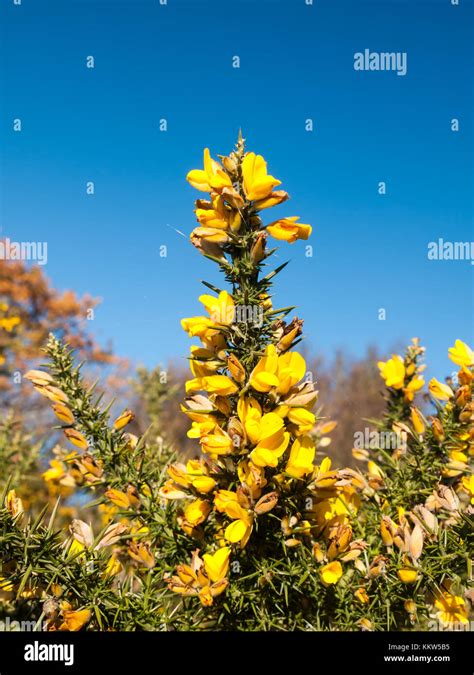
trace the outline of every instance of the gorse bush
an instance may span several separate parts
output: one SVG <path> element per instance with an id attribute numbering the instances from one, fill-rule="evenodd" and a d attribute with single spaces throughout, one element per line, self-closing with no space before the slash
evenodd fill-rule
<path id="1" fill-rule="evenodd" d="M 474 452 L 473 351 L 458 339 L 448 354 L 460 368 L 456 381 L 443 383 L 432 378 L 424 395 L 423 349 L 415 339 L 403 356 L 395 355 L 378 365 L 386 387 L 386 413 L 374 423 L 378 432 L 352 450 L 361 468 L 335 468 L 323 452 L 334 423 L 315 410 L 318 394 L 303 357 L 294 349 L 301 339 L 303 320 L 288 317 L 294 307 L 274 308 L 271 292 L 273 281 L 286 264 L 269 267 L 275 249 L 268 246 L 269 237 L 289 244 L 310 238 L 312 228 L 291 215 L 264 225 L 265 212 L 289 199 L 261 156 L 246 151 L 241 136 L 234 151 L 217 162 L 204 150 L 204 169 L 189 172 L 188 183 L 211 196 L 196 201 L 197 226 L 190 236 L 194 246 L 223 272 L 225 288 L 205 282 L 208 292 L 198 297 L 206 313 L 181 320 L 184 330 L 199 341 L 190 350 L 191 377 L 186 383 L 187 398 L 180 408 L 190 421 L 188 436 L 196 441 L 196 458 L 184 460 L 158 436 L 159 419 L 151 418 L 153 431 L 139 438 L 125 431 L 134 414 L 128 410 L 111 422 L 110 406 L 85 385 L 69 348 L 51 335 L 47 348 L 48 365 L 27 375 L 39 393 L 49 399 L 70 450 L 61 450 L 43 477 L 50 487 L 62 485 L 76 493 L 87 519 L 73 518 L 67 530 L 55 527 L 56 511 L 41 513 L 33 520 L 18 497 L 21 475 L 5 485 L 0 514 L 3 611 L 16 616 L 31 616 L 49 630 L 107 629 L 184 630 L 394 630 L 465 627 L 470 622 L 474 497 L 472 458 Z M 430 396 L 431 414 L 418 400 Z M 94 500 L 85 508 L 86 494 Z"/>

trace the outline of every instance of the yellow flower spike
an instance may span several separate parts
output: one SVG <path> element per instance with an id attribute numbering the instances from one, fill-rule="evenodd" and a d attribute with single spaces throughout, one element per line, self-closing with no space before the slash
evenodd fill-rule
<path id="1" fill-rule="evenodd" d="M 398 355 L 394 354 L 391 359 L 386 362 L 378 362 L 380 373 L 385 382 L 386 386 L 395 389 L 400 389 L 404 387 L 405 373 L 406 373 L 403 359 Z"/>
<path id="2" fill-rule="evenodd" d="M 75 421 L 74 416 L 70 409 L 64 405 L 59 403 L 55 403 L 52 407 L 53 412 L 57 416 L 59 420 L 66 424 L 72 425 Z"/>
<path id="3" fill-rule="evenodd" d="M 85 450 L 89 447 L 87 440 L 83 434 L 75 429 L 70 429 L 68 428 L 63 430 L 66 437 L 72 444 L 80 449 Z"/>
<path id="4" fill-rule="evenodd" d="M 274 221 L 265 228 L 274 239 L 285 241 L 289 243 L 294 243 L 299 239 L 306 240 L 311 236 L 312 230 L 311 225 L 307 224 L 298 223 L 299 217 L 293 216 Z"/>
<path id="5" fill-rule="evenodd" d="M 113 426 L 115 430 L 121 430 L 136 418 L 133 412 L 129 410 L 126 410 L 114 421 Z"/>
<path id="6" fill-rule="evenodd" d="M 304 436 L 296 439 L 293 444 L 285 471 L 293 477 L 300 478 L 310 473 L 314 470 L 314 463 L 313 465 L 316 449 L 313 440 L 308 436 Z"/>
<path id="7" fill-rule="evenodd" d="M 430 392 L 435 399 L 440 400 L 448 400 L 455 395 L 450 387 L 446 384 L 439 382 L 436 378 L 432 378 L 429 383 L 428 387 Z"/>
<path id="8" fill-rule="evenodd" d="M 59 630 L 63 631 L 67 631 L 76 632 L 80 630 L 90 621 L 91 617 L 91 612 L 87 609 L 76 611 L 67 610 L 63 611 L 64 623 L 60 626 Z"/>
<path id="9" fill-rule="evenodd" d="M 204 151 L 204 170 L 192 170 L 187 174 L 186 179 L 195 189 L 205 192 L 221 192 L 226 187 L 232 188 L 232 183 L 231 179 L 220 164 L 211 158 L 208 147 Z"/>
<path id="10" fill-rule="evenodd" d="M 322 567 L 319 571 L 320 577 L 322 581 L 325 586 L 333 585 L 337 583 L 343 575 L 343 571 L 341 563 L 338 561 L 334 561 L 329 563 Z"/>
<path id="11" fill-rule="evenodd" d="M 243 185 L 246 196 L 249 201 L 262 200 L 268 197 L 275 186 L 281 185 L 280 181 L 267 173 L 267 165 L 263 157 L 252 152 L 248 152 L 245 156 L 242 163 L 242 167 Z"/>
<path id="12" fill-rule="evenodd" d="M 363 604 L 365 604 L 369 603 L 369 597 L 365 588 L 361 587 L 355 591 L 354 595 L 357 600 Z"/>
<path id="13" fill-rule="evenodd" d="M 454 347 L 449 348 L 448 353 L 451 360 L 456 364 L 462 367 L 466 367 L 467 368 L 474 365 L 474 351 L 465 343 L 458 339 L 455 342 Z"/>
<path id="14" fill-rule="evenodd" d="M 203 557 L 205 570 L 207 575 L 212 582 L 217 582 L 226 577 L 229 569 L 229 561 L 231 550 L 229 547 L 222 547 L 213 554 L 204 554 Z"/>

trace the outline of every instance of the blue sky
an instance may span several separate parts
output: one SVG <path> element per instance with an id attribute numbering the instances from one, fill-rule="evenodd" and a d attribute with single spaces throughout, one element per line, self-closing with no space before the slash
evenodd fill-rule
<path id="1" fill-rule="evenodd" d="M 416 335 L 427 345 L 431 372 L 441 377 L 453 369 L 445 354 L 456 337 L 473 342 L 473 267 L 469 261 L 428 261 L 427 244 L 432 240 L 472 241 L 472 229 L 472 1 L 452 7 L 450 0 L 400 1 L 315 0 L 311 7 L 302 0 L 169 0 L 165 7 L 156 0 L 22 0 L 21 6 L 2 2 L 2 103 L 1 114 L 3 193 L 1 221 L 3 235 L 17 241 L 48 241 L 48 263 L 44 269 L 56 287 L 88 292 L 103 299 L 91 329 L 103 341 L 111 338 L 118 353 L 149 365 L 186 357 L 190 342 L 178 324 L 181 317 L 199 314 L 200 279 L 220 281 L 213 267 L 176 230 L 188 234 L 194 226 L 193 200 L 198 194 L 183 180 L 188 170 L 202 166 L 202 147 L 209 146 L 214 154 L 230 152 L 241 125 L 249 148 L 263 154 L 293 199 L 266 216 L 298 215 L 313 227 L 314 258 L 305 258 L 303 244 L 282 245 L 276 261 L 293 260 L 275 283 L 275 301 L 280 307 L 297 303 L 310 347 L 331 357 L 338 347 L 357 357 L 372 343 L 384 350 Z M 408 73 L 354 71 L 354 53 L 364 50 L 407 53 Z M 86 195 L 86 181 L 95 181 L 95 195 Z M 460 131 L 451 132 L 451 118 L 460 119 Z M 387 195 L 378 194 L 378 181 L 386 181 Z M 88 55 L 95 56 L 95 69 L 85 68 Z M 12 131 L 15 118 L 22 119 L 22 132 Z M 307 118 L 313 119 L 314 132 L 304 131 Z M 168 246 L 168 258 L 159 257 L 160 245 Z M 232 68 L 232 56 L 240 56 L 240 69 Z M 161 118 L 167 119 L 168 131 L 158 130 Z M 378 308 L 386 309 L 386 321 L 378 320 Z"/>

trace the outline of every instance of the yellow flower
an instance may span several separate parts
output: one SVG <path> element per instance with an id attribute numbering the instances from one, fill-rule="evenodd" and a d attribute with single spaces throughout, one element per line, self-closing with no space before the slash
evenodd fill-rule
<path id="1" fill-rule="evenodd" d="M 201 447 L 202 451 L 211 455 L 214 456 L 231 454 L 235 448 L 231 437 L 219 427 L 217 427 L 214 434 L 207 434 L 201 437 Z"/>
<path id="2" fill-rule="evenodd" d="M 119 560 L 113 555 L 112 555 L 109 560 L 105 569 L 102 576 L 106 579 L 114 577 L 122 571 L 123 567 Z"/>
<path id="3" fill-rule="evenodd" d="M 286 201 L 289 197 L 288 193 L 282 190 L 272 192 L 265 198 L 255 201 L 255 207 L 259 210 L 272 207 Z"/>
<path id="4" fill-rule="evenodd" d="M 253 498 L 256 499 L 260 498 L 262 488 L 268 483 L 265 478 L 264 469 L 253 464 L 251 461 L 243 460 L 238 464 L 238 475 L 240 482 L 245 484 L 250 491 Z"/>
<path id="5" fill-rule="evenodd" d="M 135 416 L 133 412 L 129 410 L 126 410 L 114 421 L 113 426 L 116 430 L 120 430 L 126 426 L 132 421 L 134 420 Z"/>
<path id="6" fill-rule="evenodd" d="M 5 501 L 5 505 L 11 516 L 15 518 L 20 515 L 23 514 L 24 510 L 22 500 L 17 496 L 16 491 L 12 488 L 7 494 Z"/>
<path id="7" fill-rule="evenodd" d="M 246 376 L 246 372 L 244 367 L 242 364 L 234 354 L 229 354 L 227 361 L 227 365 L 228 369 L 231 374 L 232 378 L 237 382 L 241 383 L 245 380 Z"/>
<path id="8" fill-rule="evenodd" d="M 474 504 L 474 474 L 469 475 L 471 476 L 466 476 L 462 478 L 461 485 L 462 483 L 462 489 L 467 492 L 470 496 L 471 505 L 472 504 Z"/>
<path id="9" fill-rule="evenodd" d="M 80 630 L 84 625 L 90 621 L 91 617 L 91 612 L 87 609 L 76 611 L 67 610 L 63 611 L 63 615 L 64 621 L 58 630 L 65 631 L 71 631 L 75 632 Z"/>
<path id="10" fill-rule="evenodd" d="M 109 489 L 105 492 L 105 496 L 114 504 L 120 508 L 129 508 L 130 504 L 129 499 L 126 493 L 116 489 Z"/>
<path id="11" fill-rule="evenodd" d="M 42 371 L 33 369 L 28 371 L 25 375 L 24 378 L 30 381 L 35 385 L 40 386 L 47 386 L 53 382 L 53 378 L 49 373 Z"/>
<path id="12" fill-rule="evenodd" d="M 52 409 L 55 414 L 63 423 L 71 425 L 74 424 L 74 416 L 70 409 L 61 403 L 57 403 L 52 406 Z"/>
<path id="13" fill-rule="evenodd" d="M 273 189 L 282 183 L 267 173 L 267 165 L 263 157 L 252 152 L 245 154 L 242 164 L 243 187 L 248 200 L 252 201 L 257 200 L 262 200 L 269 196 Z"/>
<path id="14" fill-rule="evenodd" d="M 439 593 L 435 601 L 435 606 L 438 611 L 436 614 L 440 621 L 447 626 L 457 623 L 468 624 L 469 622 L 467 606 L 463 598 L 447 592 L 443 593 Z"/>
<path id="15" fill-rule="evenodd" d="M 211 509 L 210 503 L 199 498 L 192 502 L 186 507 L 184 512 L 184 516 L 186 523 L 193 527 L 196 527 L 205 521 Z"/>
<path id="16" fill-rule="evenodd" d="M 315 446 L 313 440 L 308 436 L 303 436 L 295 440 L 292 446 L 285 472 L 296 478 L 301 478 L 305 475 L 312 472 L 314 469 Z"/>
<path id="17" fill-rule="evenodd" d="M 206 192 L 210 192 L 214 191 L 220 193 L 226 187 L 232 188 L 232 183 L 231 179 L 224 169 L 221 164 L 212 159 L 208 147 L 204 151 L 204 170 L 193 170 L 188 173 L 186 177 L 187 181 L 196 189 Z"/>
<path id="18" fill-rule="evenodd" d="M 8 581 L 5 577 L 0 576 L 0 592 L 4 592 L 6 593 L 10 592 L 14 590 L 14 587 L 12 583 Z"/>
<path id="19" fill-rule="evenodd" d="M 212 582 L 216 582 L 226 577 L 229 567 L 229 561 L 231 550 L 229 547 L 222 547 L 213 554 L 204 554 L 203 557 L 205 570 L 207 575 Z"/>
<path id="20" fill-rule="evenodd" d="M 365 589 L 366 588 L 361 587 L 356 590 L 354 594 L 357 600 L 363 604 L 367 604 L 369 601 L 369 597 Z"/>
<path id="21" fill-rule="evenodd" d="M 405 567 L 398 570 L 397 573 L 399 578 L 402 583 L 407 584 L 411 584 L 417 581 L 419 577 L 417 569 Z"/>
<path id="22" fill-rule="evenodd" d="M 313 413 L 305 408 L 296 407 L 289 410 L 287 416 L 288 420 L 297 427 L 295 434 L 297 436 L 311 431 L 315 425 L 316 419 L 314 413 Z"/>
<path id="23" fill-rule="evenodd" d="M 211 202 L 203 200 L 199 200 L 195 203 L 197 207 L 195 211 L 197 219 L 203 227 L 201 228 L 196 228 L 197 231 L 206 229 L 212 231 L 216 237 L 220 233 L 225 235 L 227 229 L 236 232 L 240 229 L 241 219 L 239 212 L 227 206 L 222 196 L 218 194 L 213 194 Z"/>
<path id="24" fill-rule="evenodd" d="M 299 217 L 294 216 L 292 217 L 288 217 L 275 221 L 267 226 L 267 230 L 275 239 L 287 241 L 289 243 L 293 243 L 299 239 L 307 240 L 311 234 L 312 230 L 311 225 L 298 223 Z"/>
<path id="25" fill-rule="evenodd" d="M 421 377 L 415 376 L 410 381 L 404 389 L 405 398 L 409 402 L 413 401 L 415 393 L 423 387 L 426 381 Z"/>
<path id="26" fill-rule="evenodd" d="M 59 460 L 54 459 L 50 461 L 50 468 L 43 473 L 42 477 L 45 482 L 50 482 L 57 481 L 66 475 L 63 463 Z"/>
<path id="27" fill-rule="evenodd" d="M 68 429 L 64 429 L 64 433 L 67 438 L 72 444 L 80 449 L 84 450 L 88 448 L 88 444 L 87 440 L 83 434 L 75 429 L 71 429 L 67 428 Z"/>
<path id="28" fill-rule="evenodd" d="M 339 581 L 343 574 L 343 570 L 340 561 L 333 561 L 320 568 L 319 573 L 322 581 L 325 586 L 336 584 Z"/>
<path id="29" fill-rule="evenodd" d="M 284 454 L 289 442 L 290 434 L 284 430 L 284 424 L 282 418 L 273 411 L 262 416 L 258 428 L 259 441 L 250 455 L 251 460 L 256 466 L 263 467 L 267 466 L 276 467 L 278 463 L 278 459 Z"/>
<path id="30" fill-rule="evenodd" d="M 212 321 L 219 324 L 229 325 L 233 322 L 235 313 L 235 306 L 232 296 L 226 291 L 221 291 L 217 297 L 208 294 L 204 294 L 199 297 L 199 301 L 203 304 L 206 310 L 209 314 Z"/>
<path id="31" fill-rule="evenodd" d="M 306 370 L 306 364 L 304 359 L 298 352 L 287 352 L 278 357 L 278 367 L 277 371 L 279 384 L 278 385 L 277 390 L 279 394 L 287 394 L 291 388 L 295 385 L 304 377 Z"/>
<path id="32" fill-rule="evenodd" d="M 405 368 L 403 360 L 400 356 L 394 354 L 391 359 L 386 362 L 379 362 L 378 365 L 381 375 L 384 380 L 387 387 L 391 387 L 395 389 L 400 389 L 404 387 L 405 372 Z"/>
<path id="33" fill-rule="evenodd" d="M 454 394 L 451 388 L 446 384 L 439 382 L 436 378 L 432 378 L 429 383 L 428 388 L 433 397 L 439 400 L 449 400 Z"/>
<path id="34" fill-rule="evenodd" d="M 207 337 L 215 333 L 215 323 L 207 317 L 201 316 L 185 318 L 181 320 L 181 327 L 187 332 L 190 337 L 201 337 L 199 338 Z"/>
<path id="35" fill-rule="evenodd" d="M 155 565 L 155 559 L 151 551 L 150 542 L 131 542 L 129 545 L 128 552 L 131 558 L 148 569 L 152 569 Z"/>
<path id="36" fill-rule="evenodd" d="M 209 393 L 224 396 L 232 395 L 238 391 L 238 387 L 227 375 L 213 375 L 209 376 L 195 378 L 186 382 L 186 393 L 203 390 Z"/>
<path id="37" fill-rule="evenodd" d="M 273 387 L 278 386 L 279 382 L 277 375 L 278 365 L 278 356 L 275 345 L 271 344 L 266 347 L 264 356 L 259 361 L 253 370 L 250 376 L 250 386 L 257 391 L 262 392 L 268 392 Z"/>
<path id="38" fill-rule="evenodd" d="M 219 490 L 215 496 L 215 507 L 217 511 L 226 513 L 225 514 L 234 521 L 226 527 L 224 535 L 225 539 L 231 543 L 236 543 L 240 542 L 242 548 L 245 546 L 251 534 L 253 522 L 253 516 L 239 504 L 238 495 L 232 491 L 226 490 Z"/>
<path id="39" fill-rule="evenodd" d="M 21 319 L 18 317 L 5 317 L 0 319 L 0 327 L 4 329 L 7 332 L 12 332 L 12 331 L 15 327 L 21 323 Z"/>
<path id="40" fill-rule="evenodd" d="M 474 363 L 474 351 L 465 343 L 458 339 L 455 341 L 455 345 L 448 350 L 449 358 L 456 364 L 462 367 L 471 367 Z"/>
<path id="41" fill-rule="evenodd" d="M 410 410 L 410 416 L 415 432 L 420 435 L 424 434 L 425 428 L 425 424 L 423 418 L 419 409 L 413 406 Z"/>

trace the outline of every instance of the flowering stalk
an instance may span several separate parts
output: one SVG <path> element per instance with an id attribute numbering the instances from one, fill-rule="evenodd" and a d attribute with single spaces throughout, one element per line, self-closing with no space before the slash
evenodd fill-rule
<path id="1" fill-rule="evenodd" d="M 273 189 L 281 182 L 269 174 L 263 157 L 246 151 L 240 135 L 235 151 L 218 163 L 204 150 L 204 169 L 191 171 L 186 178 L 196 189 L 210 193 L 210 200 L 196 200 L 197 226 L 190 239 L 199 251 L 217 263 L 231 286 L 230 292 L 205 284 L 216 293 L 199 296 L 209 315 L 182 319 L 182 326 L 190 336 L 199 338 L 202 345 L 191 347 L 190 365 L 193 376 L 186 384 L 187 399 L 181 410 L 193 421 L 188 436 L 199 439 L 202 458 L 168 466 L 169 480 L 159 492 L 164 499 L 183 500 L 179 521 L 191 544 L 212 557 L 225 550 L 226 568 L 235 570 L 235 586 L 244 592 L 238 580 L 252 578 L 259 566 L 256 557 L 269 565 L 263 584 L 271 580 L 282 560 L 286 566 L 303 562 L 305 579 L 312 567 L 321 590 L 337 583 L 343 574 L 343 564 L 359 558 L 365 544 L 354 538 L 349 520 L 359 504 L 355 489 L 364 486 L 363 478 L 352 470 L 332 471 L 329 458 L 315 466 L 317 439 L 315 432 L 316 417 L 312 410 L 318 395 L 306 372 L 306 361 L 292 348 L 299 341 L 303 322 L 296 318 L 289 322 L 284 319 L 292 308 L 273 309 L 270 293 L 273 279 L 285 264 L 264 275 L 264 268 L 275 249 L 267 250 L 267 235 L 290 243 L 310 237 L 312 228 L 293 217 L 282 218 L 264 226 L 261 212 L 289 199 L 286 191 Z M 185 597 L 198 595 L 205 606 L 212 606 L 215 599 L 228 589 L 229 581 L 220 579 L 218 589 L 202 582 L 200 591 L 187 565 L 181 565 L 167 581 L 171 590 Z M 284 583 L 287 612 L 295 602 L 301 603 L 301 589 L 289 591 Z"/>

